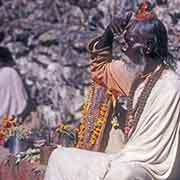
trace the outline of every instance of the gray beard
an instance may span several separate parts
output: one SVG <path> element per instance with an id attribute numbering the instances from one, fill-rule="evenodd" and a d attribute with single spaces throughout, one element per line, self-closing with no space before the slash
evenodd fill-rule
<path id="1" fill-rule="evenodd" d="M 146 63 L 138 64 L 133 63 L 135 62 L 131 62 L 127 63 L 127 68 L 130 73 L 134 74 L 135 78 L 143 74 L 145 69 Z"/>
<path id="2" fill-rule="evenodd" d="M 139 58 L 137 59 L 139 60 L 135 61 L 131 59 L 126 55 L 123 52 L 122 58 L 125 62 L 127 66 L 127 69 L 129 73 L 134 74 L 132 75 L 136 78 L 144 73 L 145 68 L 147 64 L 146 59 L 143 52 L 142 52 L 137 55 L 139 56 L 134 58 Z M 139 63 L 136 63 L 137 62 Z"/>

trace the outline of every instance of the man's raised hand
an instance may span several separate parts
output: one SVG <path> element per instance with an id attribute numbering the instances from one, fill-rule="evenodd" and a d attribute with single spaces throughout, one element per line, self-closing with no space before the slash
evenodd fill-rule
<path id="1" fill-rule="evenodd" d="M 132 16 L 132 12 L 129 12 L 127 13 L 122 16 L 112 18 L 112 20 L 109 26 L 110 26 L 111 29 L 113 33 L 113 35 L 121 35 L 127 26 Z"/>

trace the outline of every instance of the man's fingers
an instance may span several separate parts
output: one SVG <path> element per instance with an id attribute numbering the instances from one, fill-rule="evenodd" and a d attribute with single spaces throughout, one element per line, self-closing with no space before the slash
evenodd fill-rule
<path id="1" fill-rule="evenodd" d="M 111 24 L 113 32 L 117 34 L 121 34 L 125 28 L 128 24 L 131 18 L 133 13 L 131 12 L 129 12 L 125 14 L 124 17 L 114 17 L 112 20 Z"/>
<path id="2" fill-rule="evenodd" d="M 131 18 L 133 13 L 131 12 L 129 12 L 125 14 L 125 17 L 123 21 L 123 27 L 125 28 L 128 24 Z"/>
<path id="3" fill-rule="evenodd" d="M 118 27 L 120 26 L 114 25 L 111 26 L 113 33 L 114 34 L 118 34 L 122 32 L 122 30 Z"/>
<path id="4" fill-rule="evenodd" d="M 111 25 L 111 27 L 113 31 L 113 33 L 118 34 L 122 32 L 122 27 L 121 29 L 122 23 L 123 20 L 120 18 L 116 18 L 118 17 L 114 18 L 113 19 Z"/>
<path id="5" fill-rule="evenodd" d="M 126 16 L 126 18 L 127 24 L 131 18 L 133 14 L 132 12 L 128 12 Z"/>

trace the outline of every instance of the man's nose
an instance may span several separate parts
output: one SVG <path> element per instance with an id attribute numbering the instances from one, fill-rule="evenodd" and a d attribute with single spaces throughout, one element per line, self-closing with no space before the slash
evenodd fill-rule
<path id="1" fill-rule="evenodd" d="M 137 43 L 137 42 L 133 44 L 132 48 L 143 48 L 145 46 L 141 43 Z"/>

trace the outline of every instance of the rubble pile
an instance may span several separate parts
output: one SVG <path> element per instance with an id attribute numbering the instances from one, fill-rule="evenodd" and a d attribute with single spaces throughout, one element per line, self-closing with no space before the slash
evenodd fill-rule
<path id="1" fill-rule="evenodd" d="M 60 120 L 64 121 L 79 120 L 81 115 L 80 112 L 82 104 L 87 93 L 87 88 L 91 81 L 88 66 L 88 53 L 86 48 L 89 40 L 101 33 L 109 22 L 113 15 L 117 15 L 124 10 L 135 9 L 138 3 L 134 0 L 65 0 L 67 1 L 59 0 L 0 0 L 0 32 L 5 32 L 5 37 L 1 44 L 10 48 L 17 63 L 17 68 L 21 74 L 29 90 L 30 96 L 37 105 L 37 110 L 43 114 L 46 122 L 51 122 L 52 127 Z M 168 29 L 170 50 L 176 59 L 180 59 L 180 0 L 174 0 L 168 1 L 166 0 L 157 0 L 158 6 L 157 11 L 161 18 L 166 24 Z"/>

